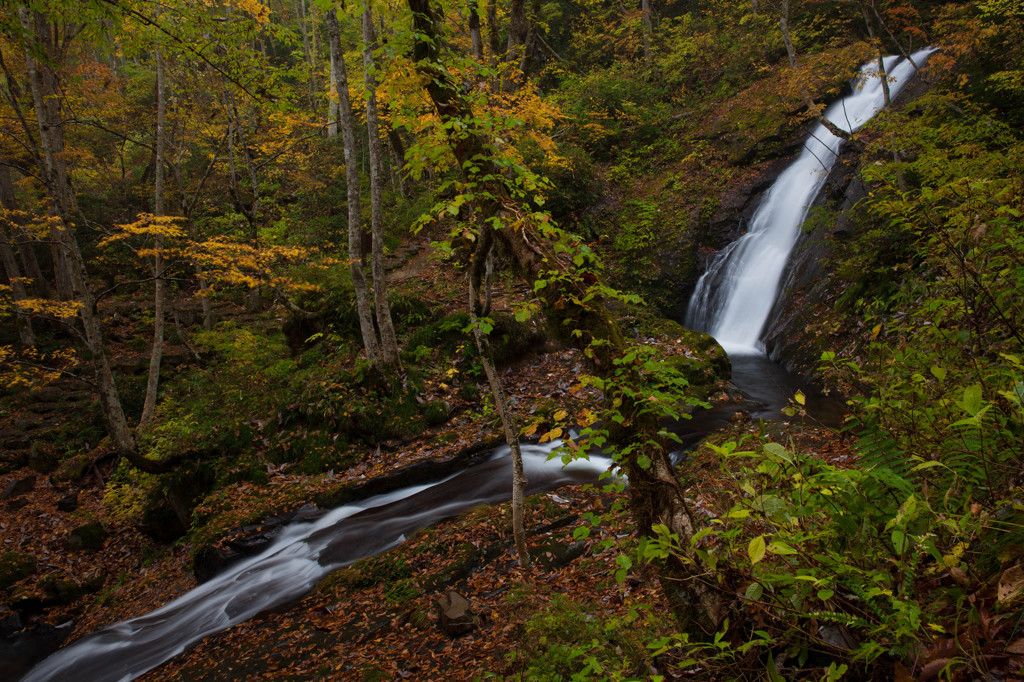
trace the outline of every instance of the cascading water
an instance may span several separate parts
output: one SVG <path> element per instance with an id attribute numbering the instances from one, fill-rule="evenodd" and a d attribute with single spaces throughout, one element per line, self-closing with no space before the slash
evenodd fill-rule
<path id="1" fill-rule="evenodd" d="M 781 174 L 766 194 L 751 221 L 749 231 L 717 254 L 699 281 L 689 303 L 686 321 L 688 327 L 711 334 L 731 356 L 763 356 L 765 352 L 761 334 L 778 295 L 782 276 L 810 206 L 826 180 L 843 141 L 818 123 L 795 162 Z M 855 131 L 873 117 L 884 104 L 884 95 L 876 61 L 861 67 L 855 91 L 830 106 L 824 114 L 832 123 L 849 132 Z M 920 66 L 935 49 L 927 48 L 912 54 L 910 60 L 890 56 L 883 60 L 891 95 L 895 96 L 915 73 L 914 64 Z"/>
<path id="2" fill-rule="evenodd" d="M 65 647 L 31 670 L 22 681 L 101 682 L 131 680 L 187 649 L 190 644 L 276 606 L 301 597 L 329 572 L 359 559 L 377 554 L 402 542 L 407 534 L 480 504 L 492 504 L 509 499 L 511 460 L 505 446 L 488 462 L 466 469 L 440 482 L 406 488 L 335 509 L 313 524 L 297 524 L 290 527 L 263 553 L 234 565 L 222 574 L 147 615 L 116 624 Z M 531 493 L 569 483 L 594 482 L 611 467 L 610 459 L 594 456 L 562 466 L 561 460 L 546 459 L 561 443 L 557 441 L 544 445 L 522 445 L 523 457 Z"/>

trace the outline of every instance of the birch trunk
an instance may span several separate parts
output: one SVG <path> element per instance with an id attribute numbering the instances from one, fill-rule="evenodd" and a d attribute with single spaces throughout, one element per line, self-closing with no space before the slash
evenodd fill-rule
<path id="1" fill-rule="evenodd" d="M 372 13 L 369 0 L 364 0 L 362 21 L 363 44 L 364 81 L 366 93 L 366 110 L 371 203 L 371 233 L 372 237 L 371 258 L 374 301 L 377 325 L 380 336 L 381 359 L 384 371 L 401 371 L 398 343 L 391 315 L 384 262 L 382 154 L 376 96 L 376 79 L 373 52 L 375 41 Z"/>
<path id="2" fill-rule="evenodd" d="M 155 252 L 153 265 L 154 279 L 154 320 L 153 341 L 143 409 L 140 421 L 140 428 L 148 425 L 153 419 L 157 397 L 165 332 L 165 309 L 166 285 L 163 275 L 164 264 L 162 254 L 165 239 L 159 234 L 155 239 Z M 165 148 L 166 96 L 164 63 L 161 51 L 158 47 L 155 54 L 157 71 L 156 88 L 157 111 L 156 118 L 156 141 L 154 179 L 154 215 L 159 217 L 164 215 L 164 185 L 165 175 L 164 166 Z"/>
<path id="3" fill-rule="evenodd" d="M 330 8 L 325 14 L 331 52 L 337 66 L 337 92 L 340 111 L 340 125 L 343 141 L 346 172 L 348 215 L 348 231 L 350 270 L 354 287 L 361 333 L 368 361 L 375 366 L 380 366 L 380 347 L 374 325 L 374 318 L 368 286 L 363 267 L 363 252 L 361 243 L 359 179 L 355 129 L 348 93 L 347 76 L 340 39 L 340 30 L 335 10 Z"/>
<path id="4" fill-rule="evenodd" d="M 11 240 L 2 222 L 7 222 L 14 232 L 17 227 L 13 215 L 17 208 L 9 167 L 0 163 L 0 204 L 8 213 L 7 219 L 0 223 L 0 259 L 11 287 L 15 308 L 16 325 L 21 345 L 25 348 L 34 347 L 35 339 L 30 317 L 20 308 L 19 303 L 29 298 L 23 277 L 16 258 Z"/>
<path id="5" fill-rule="evenodd" d="M 500 418 L 506 441 L 510 449 L 513 462 L 512 505 L 513 536 L 521 567 L 530 566 L 530 559 L 525 541 L 524 514 L 524 493 L 526 481 L 520 445 L 518 438 L 519 429 L 511 412 L 504 389 L 494 363 L 492 348 L 488 338 L 481 329 L 480 320 L 486 309 L 480 300 L 482 294 L 489 300 L 489 294 L 481 291 L 484 274 L 490 261 L 494 243 L 493 230 L 489 225 L 483 224 L 477 239 L 477 245 L 470 265 L 469 288 L 469 309 L 473 334 L 495 406 Z"/>

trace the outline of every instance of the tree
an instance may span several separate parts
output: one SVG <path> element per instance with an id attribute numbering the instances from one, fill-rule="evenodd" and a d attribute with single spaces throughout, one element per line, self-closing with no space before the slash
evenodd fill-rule
<path id="1" fill-rule="evenodd" d="M 629 427 L 612 427 L 608 442 L 619 445 L 620 465 L 630 480 L 630 503 L 639 534 L 653 537 L 662 529 L 677 539 L 683 556 L 668 556 L 658 563 L 662 589 L 682 627 L 712 633 L 723 616 L 722 593 L 692 546 L 697 527 L 661 438 L 659 421 L 665 414 L 653 408 L 643 382 L 651 366 L 627 346 L 617 324 L 599 301 L 598 292 L 609 291 L 583 277 L 586 257 L 582 252 L 565 262 L 551 240 L 555 233 L 543 217 L 509 219 L 501 213 L 520 204 L 510 193 L 504 171 L 495 162 L 495 146 L 480 129 L 474 127 L 475 114 L 464 94 L 443 67 L 441 16 L 430 0 L 408 0 L 414 23 L 414 57 L 438 116 L 445 124 L 450 144 L 478 206 L 479 231 L 491 231 L 522 274 L 543 296 L 546 308 L 556 327 L 563 322 L 571 322 L 570 340 L 588 357 L 603 386 L 610 407 Z"/>

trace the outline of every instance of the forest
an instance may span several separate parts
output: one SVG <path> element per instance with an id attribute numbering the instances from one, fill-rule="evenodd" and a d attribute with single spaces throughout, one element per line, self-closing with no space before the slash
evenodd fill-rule
<path id="1" fill-rule="evenodd" d="M 124 680 L 315 679 L 334 680 L 1007 680 L 1024 678 L 1024 5 L 1023 0 L 407 0 L 22 0 L 0 8 L 0 680 Z M 755 248 L 789 214 L 786 250 Z M 778 272 L 762 279 L 734 269 L 742 258 L 760 271 L 777 261 Z"/>

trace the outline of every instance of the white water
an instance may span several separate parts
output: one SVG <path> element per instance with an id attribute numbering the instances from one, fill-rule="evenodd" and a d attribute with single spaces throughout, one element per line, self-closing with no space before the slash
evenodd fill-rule
<path id="1" fill-rule="evenodd" d="M 480 504 L 492 504 L 510 497 L 511 463 L 506 447 L 498 449 L 491 461 L 472 467 L 436 483 L 410 487 L 335 509 L 314 523 L 289 525 L 265 552 L 231 566 L 227 571 L 147 615 L 113 625 L 61 649 L 31 670 L 22 682 L 60 681 L 109 682 L 132 680 L 178 654 L 198 640 L 250 618 L 260 612 L 301 597 L 329 572 L 356 560 L 382 552 L 404 541 L 406 534 Z M 600 457 L 576 461 L 563 468 L 559 460 L 548 461 L 549 454 L 562 443 L 557 441 L 544 445 L 522 445 L 524 467 L 533 487 L 553 488 L 568 482 L 592 482 L 611 467 L 611 460 Z"/>
<path id="2" fill-rule="evenodd" d="M 730 355 L 763 355 L 765 351 L 761 336 L 764 326 L 778 296 L 782 276 L 811 204 L 820 191 L 836 159 L 843 140 L 833 135 L 822 125 L 818 123 L 795 162 L 781 174 L 766 194 L 751 221 L 749 231 L 718 254 L 698 282 L 688 307 L 686 326 L 711 334 Z M 884 105 L 884 95 L 876 64 L 874 60 L 861 68 L 854 92 L 831 105 L 824 115 L 840 128 L 852 133 L 870 120 Z M 884 60 L 891 96 L 895 97 L 915 73 L 913 63 L 898 57 L 888 57 Z M 921 66 L 935 48 L 928 48 L 910 55 L 915 65 Z"/>

